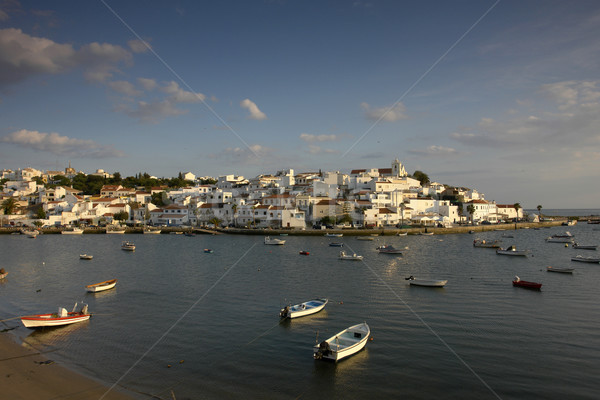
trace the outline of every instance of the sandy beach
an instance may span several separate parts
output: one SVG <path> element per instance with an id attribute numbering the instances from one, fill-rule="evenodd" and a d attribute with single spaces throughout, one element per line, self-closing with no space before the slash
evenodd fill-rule
<path id="1" fill-rule="evenodd" d="M 54 362 L 50 358 L 27 347 L 19 345 L 9 333 L 0 333 L 0 376 L 1 398 L 14 400 L 51 399 L 86 400 L 90 399 L 125 400 L 140 399 L 141 397 L 126 393 L 122 389 L 114 388 L 107 393 L 109 387 L 97 381 L 74 372 Z"/>

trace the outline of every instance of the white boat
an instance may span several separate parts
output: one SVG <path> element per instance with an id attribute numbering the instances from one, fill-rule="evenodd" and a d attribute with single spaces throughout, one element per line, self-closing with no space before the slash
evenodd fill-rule
<path id="1" fill-rule="evenodd" d="M 266 236 L 264 239 L 264 244 L 267 245 L 284 245 L 286 241 L 281 239 L 273 238 L 268 237 L 270 236 Z"/>
<path id="2" fill-rule="evenodd" d="M 511 246 L 505 249 L 500 248 L 496 250 L 496 254 L 500 255 L 519 256 L 527 256 L 528 254 L 528 250 L 516 250 L 515 246 Z"/>
<path id="3" fill-rule="evenodd" d="M 550 272 L 565 273 L 572 274 L 574 270 L 573 268 L 555 268 L 551 266 L 548 266 L 547 269 L 548 272 Z"/>
<path id="4" fill-rule="evenodd" d="M 80 310 L 76 312 L 77 306 L 76 302 L 72 312 L 66 312 L 68 311 L 60 306 L 57 313 L 31 315 L 27 316 L 21 317 L 21 321 L 25 327 L 30 328 L 58 326 L 76 323 L 85 321 L 89 319 L 91 315 L 88 311 L 88 305 L 84 303 Z"/>
<path id="5" fill-rule="evenodd" d="M 106 231 L 107 234 L 123 234 L 126 232 L 126 228 L 121 228 L 114 227 L 110 228 L 107 228 Z"/>
<path id="6" fill-rule="evenodd" d="M 403 250 L 399 249 L 397 249 L 391 245 L 384 245 L 377 247 L 378 252 L 382 254 L 402 254 L 403 252 Z"/>
<path id="7" fill-rule="evenodd" d="M 366 322 L 352 326 L 342 331 L 313 347 L 313 357 L 316 359 L 324 359 L 338 361 L 354 354 L 358 352 L 364 348 L 368 340 L 370 333 L 370 329 Z"/>
<path id="8" fill-rule="evenodd" d="M 571 258 L 572 261 L 586 262 L 589 263 L 600 263 L 600 258 L 594 257 L 586 257 L 579 255 L 576 256 Z"/>
<path id="9" fill-rule="evenodd" d="M 342 260 L 348 260 L 361 261 L 363 258 L 363 256 L 358 255 L 354 253 L 353 255 L 348 255 L 343 251 L 341 251 L 339 257 Z"/>
<path id="10" fill-rule="evenodd" d="M 33 229 L 29 230 L 22 230 L 22 232 L 21 233 L 28 236 L 30 238 L 35 238 L 37 237 L 39 233 L 37 230 Z"/>
<path id="11" fill-rule="evenodd" d="M 0 268 L 0 279 L 4 279 L 8 275 L 8 271 L 7 273 L 4 268 Z"/>
<path id="12" fill-rule="evenodd" d="M 323 236 L 328 237 L 343 237 L 343 234 L 341 233 L 327 233 Z"/>
<path id="13" fill-rule="evenodd" d="M 500 248 L 500 243 L 502 242 L 499 240 L 493 240 L 493 241 L 482 239 L 476 239 L 472 242 L 474 247 L 489 248 Z"/>
<path id="14" fill-rule="evenodd" d="M 61 234 L 76 235 L 83 234 L 83 229 L 75 227 L 71 228 L 67 228 L 61 231 Z"/>
<path id="15" fill-rule="evenodd" d="M 557 238 L 571 238 L 575 237 L 568 231 L 567 231 L 563 234 L 556 234 L 552 235 L 552 237 Z"/>
<path id="16" fill-rule="evenodd" d="M 280 318 L 288 318 L 292 319 L 309 315 L 314 314 L 322 310 L 328 302 L 328 299 L 313 299 L 299 304 L 288 306 L 280 310 Z"/>
<path id="17" fill-rule="evenodd" d="M 81 259 L 87 260 L 91 260 L 93 259 L 93 255 L 85 254 L 80 254 L 79 257 Z"/>
<path id="18" fill-rule="evenodd" d="M 408 280 L 410 285 L 416 286 L 435 287 L 444 287 L 448 281 L 446 280 L 437 280 L 419 279 L 415 278 L 412 276 L 409 277 L 404 280 Z"/>
<path id="19" fill-rule="evenodd" d="M 425 235 L 430 236 L 435 234 L 432 232 L 420 232 L 419 235 Z"/>
<path id="20" fill-rule="evenodd" d="M 147 227 L 148 228 L 144 228 L 143 231 L 144 234 L 159 234 L 161 233 L 161 229 L 157 228 L 153 228 Z"/>
<path id="21" fill-rule="evenodd" d="M 397 236 L 407 236 L 408 234 L 408 232 L 399 233 L 401 232 L 397 233 Z"/>
<path id="22" fill-rule="evenodd" d="M 85 288 L 88 292 L 92 292 L 93 293 L 108 290 L 114 288 L 117 282 L 117 279 L 114 279 L 106 281 L 89 285 L 88 284 Z"/>
<path id="23" fill-rule="evenodd" d="M 134 243 L 127 241 L 123 242 L 122 241 L 121 248 L 122 250 L 129 251 L 135 251 L 136 246 L 135 245 Z"/>
<path id="24" fill-rule="evenodd" d="M 572 247 L 575 249 L 582 249 L 591 250 L 595 250 L 597 249 L 597 245 L 581 245 L 577 243 L 574 243 Z"/>
<path id="25" fill-rule="evenodd" d="M 357 240 L 364 241 L 373 241 L 375 238 L 371 236 L 359 236 L 355 239 Z"/>

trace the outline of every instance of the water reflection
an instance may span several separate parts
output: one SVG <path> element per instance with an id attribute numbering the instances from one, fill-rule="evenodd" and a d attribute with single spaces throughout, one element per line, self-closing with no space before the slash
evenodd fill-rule
<path id="1" fill-rule="evenodd" d="M 77 331 L 82 332 L 86 331 L 89 327 L 89 320 L 75 324 L 73 324 L 60 327 L 49 327 L 37 328 L 29 335 L 23 339 L 23 343 L 35 348 L 55 346 L 67 342 L 72 334 Z"/>

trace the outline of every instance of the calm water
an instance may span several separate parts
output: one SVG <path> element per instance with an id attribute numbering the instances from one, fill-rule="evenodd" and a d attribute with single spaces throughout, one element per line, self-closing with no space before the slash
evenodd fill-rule
<path id="1" fill-rule="evenodd" d="M 364 255 L 364 262 L 338 261 L 339 248 L 329 247 L 327 237 L 287 237 L 285 246 L 264 246 L 260 236 L 106 235 L 43 235 L 35 239 L 8 235 L 0 237 L 1 265 L 11 273 L 0 285 L 0 319 L 32 313 L 55 311 L 59 305 L 70 309 L 75 301 L 85 300 L 94 316 L 88 323 L 36 332 L 22 327 L 11 331 L 30 344 L 48 352 L 47 356 L 105 381 L 161 398 L 194 399 L 398 398 L 419 399 L 442 398 L 481 399 L 600 399 L 600 295 L 600 265 L 570 262 L 574 254 L 600 255 L 593 251 L 577 250 L 543 240 L 554 233 L 570 230 L 581 244 L 600 244 L 598 225 L 580 225 L 539 230 L 491 231 L 476 235 L 385 237 L 368 242 L 345 236 L 346 250 Z M 373 339 L 364 351 L 337 364 L 312 360 L 312 345 L 349 326 L 365 321 L 370 325 Z M 324 296 L 331 300 L 324 311 L 311 317 L 280 323 L 277 312 L 282 305 Z M 472 248 L 473 238 L 499 238 L 510 231 L 516 238 L 504 238 L 502 243 L 532 250 L 532 258 L 497 256 L 492 249 Z M 449 279 L 446 288 L 436 289 L 408 286 L 405 276 Z M 120 280 L 115 290 L 96 294 L 85 294 L 84 285 L 113 278 Z M 542 292 L 511 287 L 515 273 L 525 280 L 543 282 Z M 385 243 L 408 249 L 403 256 L 377 254 L 374 247 Z M 577 268 L 574 275 L 546 273 L 547 265 Z M 134 240 L 138 248 L 133 254 L 119 249 L 123 239 Z M 78 260 L 81 252 L 95 255 L 93 261 Z M 310 256 L 299 256 L 298 250 L 310 250 Z M 8 326 L 21 326 L 17 320 L 4 323 Z M 203 248 L 213 248 L 214 254 L 204 254 Z"/>

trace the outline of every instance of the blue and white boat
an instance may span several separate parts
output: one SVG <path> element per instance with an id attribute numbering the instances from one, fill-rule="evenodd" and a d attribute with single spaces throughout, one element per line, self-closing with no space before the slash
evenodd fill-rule
<path id="1" fill-rule="evenodd" d="M 322 310 L 328 302 L 328 299 L 317 298 L 299 304 L 287 306 L 280 310 L 280 318 L 288 318 L 292 319 L 309 315 L 314 314 Z"/>

